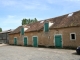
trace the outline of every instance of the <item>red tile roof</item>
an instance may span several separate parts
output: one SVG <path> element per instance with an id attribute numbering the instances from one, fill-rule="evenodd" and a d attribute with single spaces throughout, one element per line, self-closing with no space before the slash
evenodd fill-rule
<path id="1" fill-rule="evenodd" d="M 54 24 L 49 28 L 60 28 L 69 27 L 80 26 L 80 11 L 76 11 L 78 12 L 73 12 L 73 13 L 71 16 L 67 16 L 70 14 L 68 14 L 61 16 L 53 18 L 47 19 L 41 22 L 41 21 L 36 22 L 31 24 L 20 26 L 13 31 L 12 33 L 19 33 L 21 28 L 21 27 L 28 28 L 26 31 L 26 32 L 37 31 L 38 31 L 44 28 L 44 23 L 47 22 L 52 22 Z"/>
<path id="2" fill-rule="evenodd" d="M 54 18 L 48 19 L 46 20 L 53 22 L 54 23 L 51 28 L 60 28 L 69 27 L 80 26 L 80 11 L 76 11 L 78 12 L 73 12 L 73 15 L 71 16 L 67 16 L 70 14 L 68 14 Z"/>
<path id="3" fill-rule="evenodd" d="M 30 24 L 20 26 L 17 28 L 12 32 L 10 34 L 16 33 L 20 33 L 20 31 L 22 27 L 27 28 L 28 28 L 25 32 L 38 31 L 42 29 L 44 25 L 44 21 L 43 23 L 39 23 L 42 21 L 40 21 Z"/>
<path id="4" fill-rule="evenodd" d="M 29 28 L 28 29 L 26 32 L 33 31 L 38 31 L 42 29 L 44 25 L 44 21 L 43 23 L 39 23 L 42 21 L 40 21 L 27 25 L 31 27 Z"/>

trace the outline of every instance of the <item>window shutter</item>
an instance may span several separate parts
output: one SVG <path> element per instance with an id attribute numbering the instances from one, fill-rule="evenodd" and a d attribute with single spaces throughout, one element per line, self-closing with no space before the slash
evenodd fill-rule
<path id="1" fill-rule="evenodd" d="M 21 35 L 24 35 L 24 28 L 21 28 Z"/>
<path id="2" fill-rule="evenodd" d="M 49 31 L 49 23 L 45 23 L 44 26 L 44 31 L 47 32 Z"/>

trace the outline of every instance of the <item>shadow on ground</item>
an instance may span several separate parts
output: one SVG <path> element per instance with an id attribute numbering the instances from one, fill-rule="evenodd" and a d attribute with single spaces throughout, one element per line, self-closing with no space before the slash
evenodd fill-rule
<path id="1" fill-rule="evenodd" d="M 80 55 L 80 54 L 78 54 L 75 52 L 71 54 L 76 55 Z"/>

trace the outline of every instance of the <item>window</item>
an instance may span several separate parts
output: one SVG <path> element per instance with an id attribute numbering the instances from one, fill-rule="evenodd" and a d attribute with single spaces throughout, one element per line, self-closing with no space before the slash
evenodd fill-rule
<path id="1" fill-rule="evenodd" d="M 76 40 L 76 34 L 75 33 L 71 33 L 70 36 L 71 41 L 72 40 Z"/>
<path id="2" fill-rule="evenodd" d="M 49 31 L 49 23 L 45 23 L 44 26 L 44 31 L 47 32 Z"/>
<path id="3" fill-rule="evenodd" d="M 21 28 L 21 35 L 24 35 L 24 28 Z"/>

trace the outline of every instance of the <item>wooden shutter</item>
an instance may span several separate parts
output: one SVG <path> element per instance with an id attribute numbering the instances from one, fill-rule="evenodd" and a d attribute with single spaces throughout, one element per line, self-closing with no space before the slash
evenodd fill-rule
<path id="1" fill-rule="evenodd" d="M 44 31 L 47 32 L 49 31 L 49 23 L 45 23 L 44 26 Z"/>
<path id="2" fill-rule="evenodd" d="M 24 35 L 24 28 L 21 28 L 21 35 Z"/>

